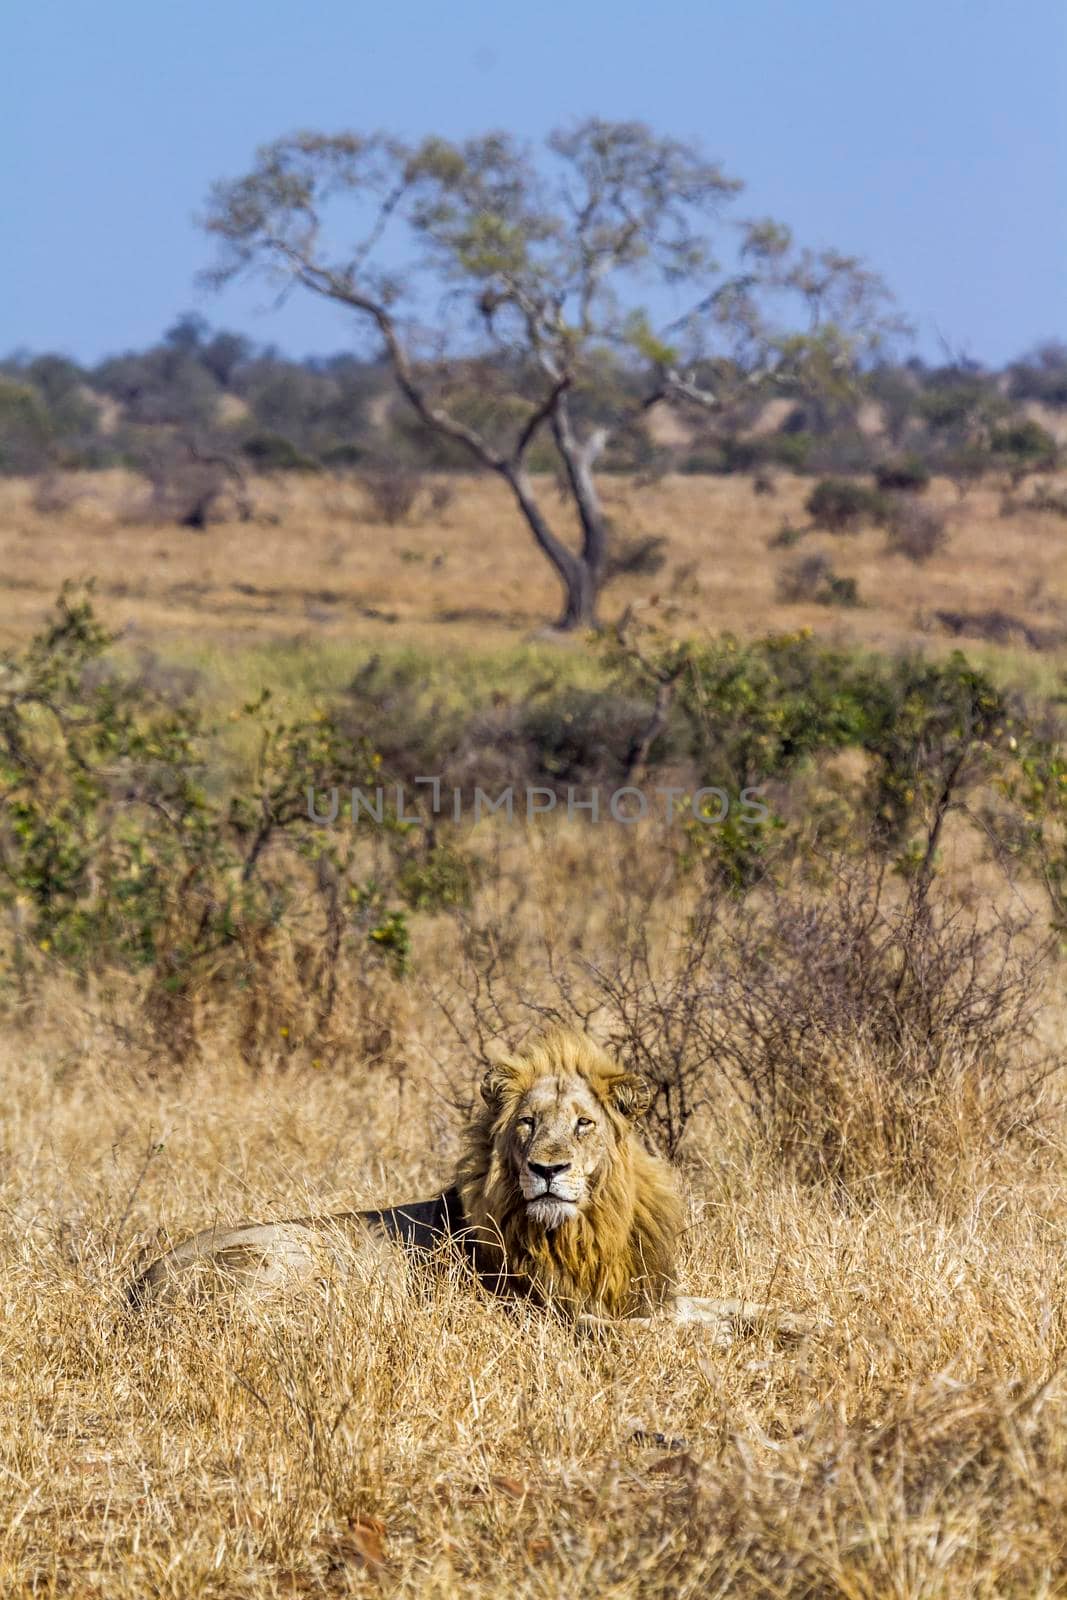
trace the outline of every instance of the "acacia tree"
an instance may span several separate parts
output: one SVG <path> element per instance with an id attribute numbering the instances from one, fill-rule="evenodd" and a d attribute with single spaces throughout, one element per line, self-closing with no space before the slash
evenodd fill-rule
<path id="1" fill-rule="evenodd" d="M 456 143 L 433 137 L 411 145 L 384 135 L 299 133 L 262 148 L 247 176 L 214 185 L 203 224 L 220 244 L 218 263 L 206 276 L 216 287 L 248 272 L 266 272 L 285 293 L 298 286 L 352 309 L 375 329 L 398 386 L 420 421 L 506 481 L 533 536 L 564 586 L 561 629 L 592 623 L 605 570 L 607 529 L 594 472 L 609 440 L 658 402 L 721 409 L 735 390 L 765 383 L 840 387 L 886 332 L 888 295 L 881 281 L 850 256 L 797 250 L 787 229 L 771 222 L 741 223 L 727 271 L 716 263 L 712 242 L 724 232 L 722 209 L 742 188 L 694 146 L 656 135 L 643 124 L 592 119 L 550 134 L 540 163 L 501 132 Z M 528 466 L 531 447 L 541 434 L 550 435 L 582 535 L 576 550 L 555 531 L 539 502 Z M 684 314 L 657 323 L 652 307 L 664 301 L 663 285 L 689 296 Z M 494 403 L 471 392 L 472 361 L 492 366 Z M 782 314 L 789 301 L 802 308 L 801 331 Z M 604 371 L 624 372 L 626 381 L 605 387 Z"/>

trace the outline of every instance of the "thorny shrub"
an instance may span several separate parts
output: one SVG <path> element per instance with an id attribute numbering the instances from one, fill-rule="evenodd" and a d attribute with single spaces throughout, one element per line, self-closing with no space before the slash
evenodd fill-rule
<path id="1" fill-rule="evenodd" d="M 516 972 L 493 930 L 467 925 L 455 989 L 436 997 L 456 1036 L 488 1061 L 498 1040 L 511 1045 L 545 1023 L 563 1022 L 590 1029 L 655 1086 L 649 1125 L 656 1142 L 672 1157 L 684 1152 L 686 1134 L 698 1112 L 733 1115 L 742 1106 L 753 1137 L 802 1181 L 824 1182 L 856 1198 L 873 1182 L 933 1190 L 950 1179 L 963 1150 L 987 1158 L 1036 1123 L 1052 1061 L 1037 1044 L 1046 947 L 1027 924 L 979 919 L 916 883 L 904 887 L 868 862 L 836 861 L 822 894 L 806 885 L 749 898 L 743 909 L 716 895 L 705 895 L 682 925 L 655 937 L 639 916 L 626 943 L 584 955 L 560 951 L 545 934 L 536 992 Z"/>
<path id="2" fill-rule="evenodd" d="M 925 504 L 913 494 L 895 496 L 886 518 L 886 534 L 885 547 L 888 553 L 901 555 L 918 565 L 930 559 L 944 548 L 948 539 L 945 513 L 934 506 Z"/>

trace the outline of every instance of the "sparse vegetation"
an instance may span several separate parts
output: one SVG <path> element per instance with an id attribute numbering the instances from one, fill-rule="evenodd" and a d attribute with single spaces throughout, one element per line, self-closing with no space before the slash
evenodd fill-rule
<path id="1" fill-rule="evenodd" d="M 853 606 L 859 603 L 858 587 L 855 579 L 837 574 L 828 558 L 822 553 L 813 552 L 793 559 L 782 566 L 777 578 L 777 597 L 783 603 L 814 602 L 821 605 Z"/>
<path id="2" fill-rule="evenodd" d="M 12 5 L 3 34 L 12 128 L 0 391 L 0 1600 L 1067 1600 L 1067 342 L 1050 337 L 1006 359 L 1056 312 L 1057 7 L 742 7 L 175 6 Z M 887 273 L 907 266 L 912 304 L 898 307 Z M 781 197 L 797 230 L 760 210 Z M 881 235 L 885 261 L 851 253 Z"/>
<path id="3" fill-rule="evenodd" d="M 361 470 L 358 481 L 369 502 L 375 520 L 394 526 L 405 523 L 410 519 L 422 489 L 421 475 L 415 470 L 399 463 Z"/>
<path id="4" fill-rule="evenodd" d="M 625 489 L 641 538 L 665 538 L 682 583 L 602 643 L 547 644 L 524 637 L 542 609 L 516 539 L 515 621 L 490 612 L 501 560 L 477 589 L 477 546 L 507 536 L 506 508 L 487 485 L 451 476 L 456 567 L 436 565 L 443 534 L 424 511 L 400 541 L 361 538 L 362 490 L 353 481 L 269 477 L 254 483 L 257 526 L 218 525 L 209 546 L 166 525 L 122 527 L 110 512 L 129 482 L 100 480 L 66 507 L 33 509 L 31 486 L 13 484 L 6 568 L 10 648 L 1 667 L 0 996 L 12 1159 L 0 1180 L 9 1376 L 0 1565 L 6 1589 L 134 1596 L 291 1592 L 621 1595 L 870 1593 L 1057 1593 L 1064 1583 L 1067 1405 L 1063 1384 L 1062 939 L 1067 923 L 1067 790 L 1054 616 L 992 633 L 980 659 L 902 651 L 916 612 L 954 594 L 937 563 L 834 615 L 835 643 L 804 632 L 766 636 L 767 537 L 786 517 L 800 525 L 806 485 L 781 479 L 777 503 L 728 478 Z M 213 1218 L 299 1215 L 413 1197 L 448 1179 L 477 1057 L 557 1016 L 581 1022 L 654 1080 L 650 1136 L 680 1162 L 690 1198 L 683 1271 L 694 1292 L 772 1299 L 833 1324 L 793 1349 L 757 1335 L 724 1352 L 666 1328 L 583 1341 L 533 1310 L 503 1311 L 454 1275 L 392 1287 L 337 1280 L 250 1317 L 236 1305 L 123 1319 L 117 1289 L 142 1253 Z M 981 488 L 965 521 L 970 592 L 1000 596 L 1007 541 L 1018 538 L 1014 582 L 1062 583 L 1060 518 L 1018 535 Z M 383 827 L 316 826 L 305 813 L 309 773 L 325 808 L 332 782 L 384 789 Z M 568 791 L 609 794 L 627 781 L 676 794 L 632 827 L 567 811 Z M 535 784 L 556 799 L 541 819 L 472 818 L 473 789 Z M 73 553 L 102 572 L 90 610 L 73 591 L 44 623 L 45 577 Z M 719 798 L 752 783 L 766 812 L 720 814 Z M 399 821 L 392 780 L 406 781 L 430 828 Z M 650 572 L 618 575 L 618 608 L 647 596 Z M 155 656 L 111 619 L 155 621 Z M 432 816 L 414 778 L 441 774 L 443 813 Z M 848 556 L 881 561 L 878 535 L 860 533 Z M 337 540 L 328 589 L 308 580 Z M 409 605 L 403 641 L 384 613 Z"/>
<path id="5" fill-rule="evenodd" d="M 885 517 L 887 553 L 902 555 L 917 565 L 921 565 L 943 550 L 948 542 L 947 517 L 942 509 L 922 502 L 917 496 L 910 494 L 897 494 Z"/>

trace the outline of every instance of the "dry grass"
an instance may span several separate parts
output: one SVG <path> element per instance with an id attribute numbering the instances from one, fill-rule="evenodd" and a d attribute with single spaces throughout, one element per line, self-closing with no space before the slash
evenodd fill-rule
<path id="1" fill-rule="evenodd" d="M 215 1218 L 278 1217 L 427 1195 L 448 1179 L 458 1146 L 451 1094 L 476 1082 L 475 1053 L 450 1042 L 439 1015 L 397 984 L 390 1042 L 372 1058 L 356 1047 L 325 1072 L 301 1061 L 250 1071 L 224 1039 L 205 1037 L 202 1064 L 169 1078 L 103 1019 L 124 1020 L 116 1004 L 45 978 L 42 1007 L 3 1047 L 4 1159 L 0 1188 L 3 1426 L 0 1448 L 0 1591 L 7 1595 L 202 1595 L 635 1596 L 1047 1597 L 1067 1593 L 1067 1380 L 1064 1119 L 1049 1081 L 1042 1128 L 1000 1150 L 976 1136 L 975 1108 L 947 1096 L 937 1111 L 946 1135 L 937 1186 L 902 1183 L 892 1170 L 870 1172 L 861 1196 L 797 1181 L 723 1086 L 684 1143 L 691 1221 L 682 1251 L 692 1291 L 760 1299 L 832 1317 L 832 1330 L 793 1348 L 752 1336 L 721 1352 L 694 1330 L 637 1330 L 594 1340 L 445 1278 L 389 1287 L 357 1275 L 257 1311 L 223 1302 L 208 1312 L 158 1311 L 129 1322 L 119 1308 L 122 1281 L 144 1251 Z M 618 882 L 636 841 L 607 829 L 592 855 L 576 828 L 552 842 L 519 835 L 475 912 L 499 926 L 523 983 L 537 982 L 539 927 L 554 926 L 565 946 L 586 950 L 611 937 L 619 906 L 574 884 Z M 455 973 L 454 937 L 432 921 L 419 930 L 419 967 L 435 987 Z M 872 1062 L 849 1065 L 856 1136 L 879 1088 Z M 524 873 L 526 896 L 511 915 L 501 908 Z M 1044 1019 L 1049 1038 L 1063 1035 L 1063 1009 Z"/>
<path id="2" fill-rule="evenodd" d="M 1063 1377 L 1063 1198 L 1035 1168 L 985 1176 L 952 1219 L 924 1202 L 888 1196 L 858 1216 L 783 1181 L 739 1145 L 704 1149 L 691 1175 L 694 1198 L 687 1254 L 693 1284 L 829 1311 L 834 1332 L 796 1350 L 747 1339 L 726 1353 L 703 1346 L 698 1332 L 629 1333 L 605 1344 L 584 1342 L 528 1311 L 509 1312 L 456 1282 L 385 1293 L 357 1278 L 252 1317 L 222 1307 L 206 1317 L 171 1313 L 124 1325 L 116 1290 L 137 1245 L 217 1215 L 271 1215 L 430 1190 L 447 1173 L 455 1142 L 429 1088 L 362 1074 L 253 1077 L 226 1059 L 173 1086 L 135 1084 L 98 1040 L 62 1079 L 51 1052 L 18 1049 L 2 1065 L 7 1093 L 3 1198 L 3 1414 L 0 1584 L 5 1595 L 196 1596 L 384 1593 L 447 1596 L 757 1595 L 948 1596 L 1063 1594 L 1067 1578 L 1067 1398 Z"/>
<path id="3" fill-rule="evenodd" d="M 357 484 L 320 479 L 262 480 L 254 489 L 259 522 L 221 524 L 205 533 L 121 524 L 121 512 L 137 491 L 135 481 L 116 473 L 92 475 L 69 510 L 36 511 L 32 484 L 0 481 L 0 636 L 24 637 L 38 625 L 62 578 L 95 575 L 111 616 L 145 642 L 194 636 L 223 646 L 298 636 L 322 646 L 394 646 L 400 641 L 436 649 L 507 647 L 537 631 L 558 613 L 559 596 L 551 571 L 532 545 L 502 486 L 484 479 L 465 479 L 442 518 L 419 518 L 408 528 L 367 521 L 367 500 Z M 656 591 L 670 624 L 680 630 L 729 628 L 749 634 L 805 625 L 844 640 L 879 646 L 939 639 L 933 616 L 938 609 L 980 613 L 995 607 L 1040 630 L 1067 625 L 1067 527 L 1062 518 L 1021 508 L 1010 520 L 999 516 L 1000 492 L 993 484 L 973 491 L 959 508 L 949 485 L 935 483 L 927 498 L 949 510 L 949 544 L 919 569 L 903 557 L 885 554 L 883 533 L 873 529 L 845 539 L 809 533 L 800 549 L 828 554 L 840 575 L 857 580 L 862 607 L 844 614 L 813 604 L 778 604 L 775 579 L 783 556 L 767 543 L 784 520 L 803 527 L 810 481 L 783 479 L 776 497 L 757 496 L 748 480 L 672 477 L 646 489 L 609 478 L 605 491 L 610 512 L 627 537 L 665 537 L 667 563 L 657 578 L 621 578 L 609 589 L 603 608 L 609 617 Z M 542 492 L 549 511 L 560 511 L 554 488 L 546 481 Z"/>
<path id="4" fill-rule="evenodd" d="M 767 1300 L 833 1318 L 832 1330 L 791 1349 L 756 1336 L 717 1351 L 695 1330 L 636 1330 L 592 1341 L 447 1278 L 389 1288 L 357 1276 L 252 1314 L 238 1305 L 124 1318 L 120 1286 L 144 1251 L 215 1218 L 274 1217 L 426 1196 L 448 1179 L 458 1147 L 452 1085 L 469 1090 L 479 1070 L 412 986 L 383 977 L 376 1000 L 387 1023 L 372 1050 L 353 1016 L 349 1048 L 325 1071 L 280 1046 L 254 1071 L 241 1061 L 223 1017 L 210 1018 L 199 1063 L 175 1075 L 144 1047 L 134 1002 L 38 973 L 38 1000 L 0 1041 L 5 1113 L 0 1128 L 0 1595 L 142 1597 L 347 1595 L 574 1597 L 716 1596 L 928 1600 L 1067 1595 L 1067 1120 L 1050 1077 L 1040 1125 L 1005 1148 L 976 1138 L 973 1104 L 945 1100 L 940 1182 L 920 1185 L 871 1169 L 860 1192 L 800 1181 L 725 1093 L 684 1141 L 691 1223 L 682 1250 L 692 1292 Z M 556 595 L 495 487 L 466 483 L 441 525 L 388 531 L 353 520 L 355 490 L 319 482 L 258 488 L 284 520 L 200 535 L 120 526 L 115 512 L 130 485 L 100 478 L 66 510 L 34 511 L 29 485 L 0 484 L 6 636 L 36 627 L 62 577 L 96 573 L 107 617 L 208 666 L 208 696 L 285 666 L 277 640 L 308 640 L 292 671 L 339 683 L 370 644 L 507 653 L 554 610 Z M 774 603 L 776 554 L 765 541 L 787 514 L 799 522 L 805 484 L 755 498 L 748 483 L 675 479 L 649 491 L 612 486 L 627 501 L 627 530 L 670 539 L 662 592 L 678 623 L 754 633 L 808 622 L 843 639 L 896 644 L 919 636 L 919 613 L 1003 609 L 1048 626 L 1067 604 L 1064 523 L 1031 513 L 1000 520 L 994 490 L 976 492 L 953 521 L 950 546 L 921 569 L 883 554 L 881 534 L 821 541 L 870 605 L 844 614 Z M 510 830 L 482 843 L 488 867 L 473 918 L 496 929 L 528 990 L 547 994 L 542 930 L 566 953 L 625 938 L 637 905 L 665 901 L 647 845 L 629 829 Z M 416 972 L 439 987 L 458 966 L 454 923 L 425 917 L 414 927 Z M 961 835 L 946 838 L 946 868 L 960 894 L 985 903 L 997 885 Z M 872 1063 L 857 1059 L 846 1114 L 858 1128 L 879 1087 Z M 1063 1049 L 1063 1001 L 1043 1019 L 1044 1043 Z M 625 579 L 609 592 L 609 611 L 648 590 Z M 1039 661 L 1051 679 L 1065 659 L 1049 651 Z M 988 646 L 1006 668 L 1032 660 Z"/>

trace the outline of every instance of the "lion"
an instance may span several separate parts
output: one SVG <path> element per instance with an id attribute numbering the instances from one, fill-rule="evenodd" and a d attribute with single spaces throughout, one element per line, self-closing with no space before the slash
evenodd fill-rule
<path id="1" fill-rule="evenodd" d="M 481 1283 L 497 1295 L 525 1298 L 583 1325 L 646 1324 L 656 1318 L 709 1325 L 723 1344 L 740 1328 L 759 1324 L 793 1336 L 811 1331 L 811 1323 L 761 1303 L 699 1298 L 682 1293 L 676 1274 L 676 1249 L 684 1228 L 684 1210 L 674 1170 L 640 1141 L 636 1126 L 653 1099 L 646 1079 L 621 1067 L 584 1034 L 560 1027 L 489 1067 L 481 1086 L 482 1105 L 470 1122 L 452 1185 L 431 1199 L 385 1209 L 205 1229 L 153 1260 L 126 1288 L 128 1306 L 174 1297 L 206 1273 L 262 1292 L 320 1276 L 331 1242 L 343 1237 L 377 1269 L 389 1270 L 382 1244 L 399 1245 L 423 1260 L 441 1250 L 463 1258 Z"/>

